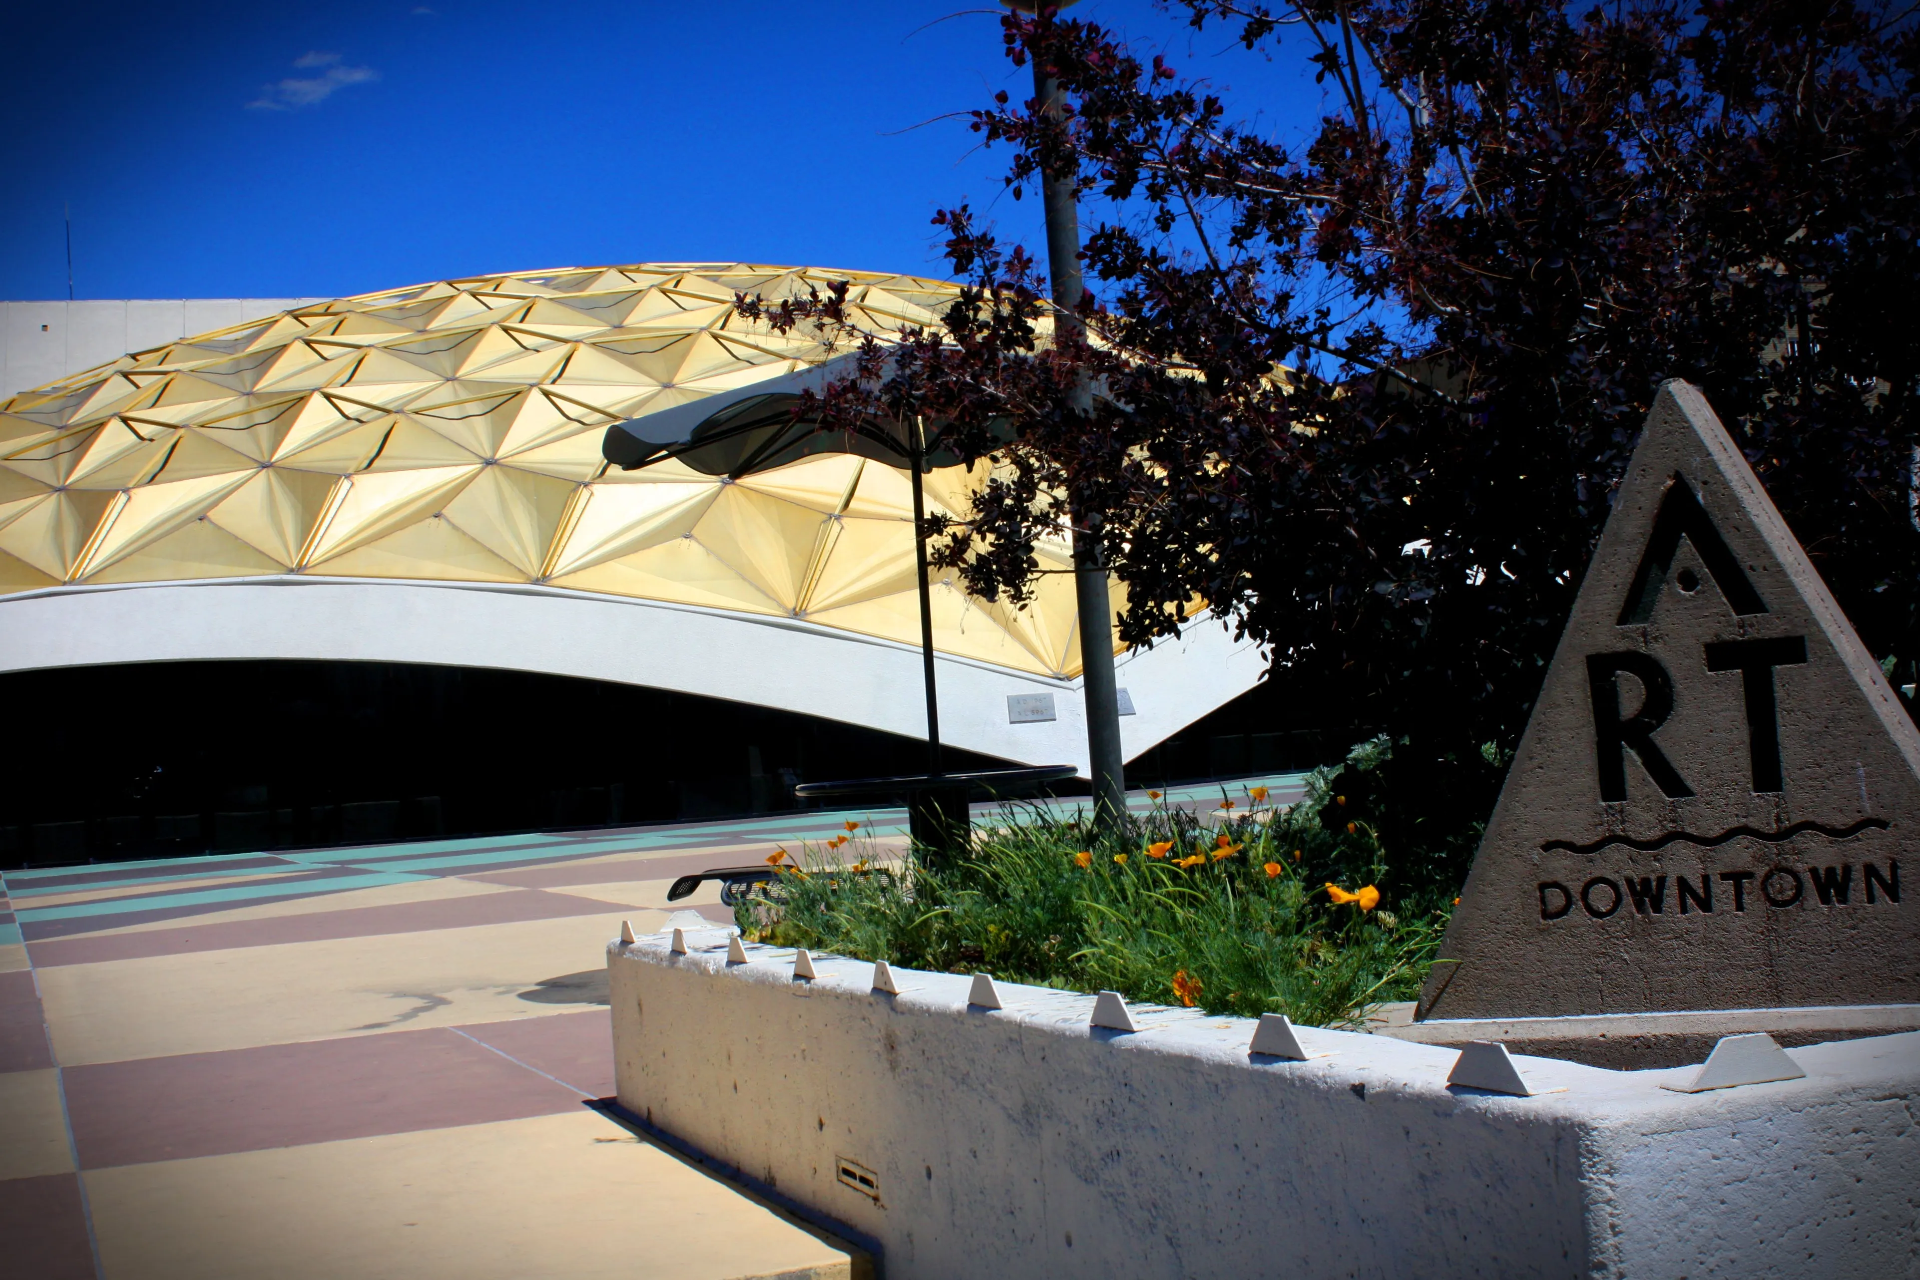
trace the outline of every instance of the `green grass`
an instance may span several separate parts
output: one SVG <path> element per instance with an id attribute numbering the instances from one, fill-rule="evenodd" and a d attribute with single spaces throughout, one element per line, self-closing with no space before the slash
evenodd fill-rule
<path id="1" fill-rule="evenodd" d="M 1358 746 L 1342 770 L 1324 769 L 1308 776 L 1306 798 L 1279 811 L 1242 792 L 1227 821 L 1201 821 L 1182 811 L 1159 808 L 1118 835 L 1095 844 L 1083 824 L 1037 811 L 1006 809 L 1002 823 L 976 831 L 971 857 L 936 870 L 915 857 L 893 866 L 874 864 L 857 833 L 842 848 L 805 847 L 775 889 L 776 900 L 741 904 L 735 916 L 751 939 L 950 973 L 982 971 L 1007 980 L 1084 991 L 1112 989 L 1135 1001 L 1180 1004 L 1245 1016 L 1278 1011 L 1307 1026 L 1352 1023 L 1370 1004 L 1414 998 L 1446 923 L 1449 899 L 1415 891 L 1396 899 L 1388 850 L 1331 786 L 1373 771 L 1389 750 L 1384 738 Z M 1348 892 L 1375 885 L 1380 895 L 1374 908 L 1332 902 L 1328 882 Z M 1163 858 L 1149 855 L 1159 841 L 1171 845 Z"/>

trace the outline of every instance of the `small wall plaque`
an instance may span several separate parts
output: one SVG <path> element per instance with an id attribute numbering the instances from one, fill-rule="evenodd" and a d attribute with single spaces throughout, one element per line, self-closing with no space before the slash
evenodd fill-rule
<path id="1" fill-rule="evenodd" d="M 1056 715 L 1054 697 L 1051 693 L 1010 695 L 1007 699 L 1009 723 L 1016 724 L 1056 721 Z"/>

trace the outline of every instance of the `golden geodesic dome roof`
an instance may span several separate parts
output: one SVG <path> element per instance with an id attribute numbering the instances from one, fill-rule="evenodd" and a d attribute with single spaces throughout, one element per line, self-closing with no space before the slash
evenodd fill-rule
<path id="1" fill-rule="evenodd" d="M 0 596 L 69 584 L 116 584 L 272 576 L 527 584 L 785 618 L 912 644 L 919 641 L 908 473 L 851 455 L 819 455 L 737 481 L 705 476 L 673 461 L 629 473 L 607 468 L 600 445 L 609 424 L 820 363 L 830 354 L 816 339 L 743 322 L 731 304 L 739 291 L 775 298 L 850 279 L 857 323 L 883 337 L 908 324 L 933 325 L 957 287 L 917 277 L 748 265 L 649 264 L 529 272 L 440 282 L 322 303 L 143 351 L 0 402 Z M 935 644 L 942 652 L 1039 674 L 1070 677 L 1079 671 L 1072 576 L 1046 575 L 1035 604 L 1022 612 L 968 596 L 950 577 L 934 587 Z M 932 508 L 961 513 L 985 470 L 935 470 L 926 480 Z M 1045 568 L 1070 568 L 1065 544 L 1039 549 Z"/>

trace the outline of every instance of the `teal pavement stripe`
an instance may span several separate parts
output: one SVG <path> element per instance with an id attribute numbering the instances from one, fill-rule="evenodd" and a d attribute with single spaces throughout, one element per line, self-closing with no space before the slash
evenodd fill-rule
<path id="1" fill-rule="evenodd" d="M 258 866 L 222 868 L 210 867 L 194 871 L 162 876 L 134 877 L 37 887 L 27 886 L 13 886 L 10 891 L 13 898 L 26 898 L 143 885 L 161 888 L 175 881 L 217 877 L 286 874 L 297 874 L 309 869 L 301 866 L 287 865 L 282 867 Z"/>
<path id="2" fill-rule="evenodd" d="M 12 923 L 0 924 L 0 945 L 19 945 L 24 941 L 19 926 Z"/>
<path id="3" fill-rule="evenodd" d="M 302 862 L 329 862 L 345 860 L 370 861 L 463 849 L 537 846 L 556 843 L 560 838 L 548 833 L 522 833 L 449 839 L 397 842 L 389 844 L 280 851 L 272 855 Z"/>
<path id="4" fill-rule="evenodd" d="M 22 924 L 218 904 L 237 905 L 271 898 L 330 893 L 422 880 L 430 878 L 395 872 L 374 872 L 368 874 L 274 882 L 201 891 L 115 899 L 105 901 L 17 911 L 15 916 Z"/>

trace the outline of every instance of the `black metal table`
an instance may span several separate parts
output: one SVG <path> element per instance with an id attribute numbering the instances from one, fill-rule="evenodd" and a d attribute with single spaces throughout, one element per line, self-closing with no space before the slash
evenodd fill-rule
<path id="1" fill-rule="evenodd" d="M 914 842 L 941 859 L 965 851 L 970 840 L 970 804 L 976 791 L 984 792 L 988 799 L 1013 798 L 1048 783 L 1074 777 L 1079 770 L 1071 764 L 951 773 L 943 772 L 797 784 L 793 794 L 804 799 L 874 796 L 903 796 L 909 812 L 909 830 Z"/>

